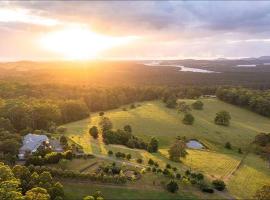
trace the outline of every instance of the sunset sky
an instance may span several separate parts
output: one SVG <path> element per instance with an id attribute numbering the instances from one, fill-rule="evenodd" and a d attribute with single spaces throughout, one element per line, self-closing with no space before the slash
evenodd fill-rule
<path id="1" fill-rule="evenodd" d="M 270 54 L 270 1 L 248 2 L 241 1 L 233 2 L 221 1 L 217 2 L 197 1 L 192 2 L 182 1 L 125 1 L 113 2 L 105 1 L 101 2 L 87 1 L 39 1 L 32 1 L 10 2 L 0 2 L 0 61 L 17 60 L 50 60 L 73 59 L 151 59 L 212 58 L 227 57 L 231 58 L 242 57 L 256 57 Z"/>

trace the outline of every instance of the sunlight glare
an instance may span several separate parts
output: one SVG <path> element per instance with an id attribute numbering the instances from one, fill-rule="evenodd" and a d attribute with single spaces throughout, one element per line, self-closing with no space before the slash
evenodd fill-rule
<path id="1" fill-rule="evenodd" d="M 61 54 L 67 59 L 77 59 L 81 60 L 86 59 L 90 59 L 96 57 L 98 53 L 116 46 L 127 44 L 134 40 L 138 38 L 134 36 L 120 37 L 115 37 L 98 34 L 89 30 L 88 28 L 78 27 L 72 27 L 61 30 L 48 33 L 41 38 L 41 43 L 42 47 L 49 51 Z"/>

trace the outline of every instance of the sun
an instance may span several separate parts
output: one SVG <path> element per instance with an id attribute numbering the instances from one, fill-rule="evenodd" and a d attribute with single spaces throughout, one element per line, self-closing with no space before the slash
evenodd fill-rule
<path id="1" fill-rule="evenodd" d="M 41 46 L 48 51 L 56 53 L 62 56 L 66 59 L 77 60 L 82 60 L 95 58 L 99 53 L 105 50 L 112 48 L 116 46 L 127 44 L 137 38 L 136 36 L 116 37 L 108 36 L 100 34 L 93 32 L 88 28 L 77 26 L 65 28 L 61 30 L 55 31 L 50 32 L 42 36 L 40 40 Z"/>

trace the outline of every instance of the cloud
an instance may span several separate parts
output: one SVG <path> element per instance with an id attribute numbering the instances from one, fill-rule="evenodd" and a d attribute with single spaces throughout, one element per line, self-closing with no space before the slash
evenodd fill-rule
<path id="1" fill-rule="evenodd" d="M 46 31 L 46 29 L 56 26 L 65 26 L 71 24 L 83 24 L 91 28 L 93 31 L 117 37 L 133 35 L 143 38 L 132 46 L 121 48 L 110 53 L 116 56 L 126 55 L 131 54 L 135 57 L 150 56 L 180 56 L 195 57 L 207 55 L 216 55 L 233 56 L 235 53 L 238 56 L 254 56 L 259 53 L 266 54 L 270 51 L 269 43 L 270 25 L 270 1 L 167 1 L 65 1 L 11 1 L 9 2 L 0 2 L 0 28 L 7 27 L 17 31 L 29 26 L 29 30 L 33 30 L 32 25 L 43 26 L 37 31 Z M 1 18 L 1 10 L 3 14 Z"/>
<path id="2" fill-rule="evenodd" d="M 34 15 L 29 12 L 29 10 L 25 9 L 16 8 L 16 9 L 5 9 L 0 8 L 0 22 L 9 23 L 13 22 L 18 23 L 25 23 L 38 25 L 49 26 L 54 26 L 59 24 L 59 22 L 55 19 L 48 18 L 39 16 L 38 15 Z"/>

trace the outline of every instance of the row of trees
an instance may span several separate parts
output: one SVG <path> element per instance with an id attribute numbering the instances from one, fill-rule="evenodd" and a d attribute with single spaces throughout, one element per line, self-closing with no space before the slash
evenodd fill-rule
<path id="1" fill-rule="evenodd" d="M 247 108 L 251 110 L 264 116 L 270 117 L 270 91 L 268 90 L 261 91 L 259 90 L 252 90 L 244 88 L 238 88 L 232 87 L 234 88 L 228 87 L 222 87 L 217 90 L 216 94 L 218 98 L 226 102 L 243 107 Z"/>
<path id="2" fill-rule="evenodd" d="M 36 166 L 30 165 L 28 167 L 30 171 L 34 171 L 40 174 L 41 173 L 45 171 L 47 171 L 51 173 L 53 177 L 58 178 L 69 178 L 77 180 L 86 180 L 98 182 L 109 183 L 120 184 L 124 184 L 127 182 L 127 178 L 125 176 L 119 175 L 108 175 L 104 176 L 104 174 L 96 173 L 84 173 L 76 172 L 72 170 L 65 170 L 54 168 L 43 166 Z"/>

